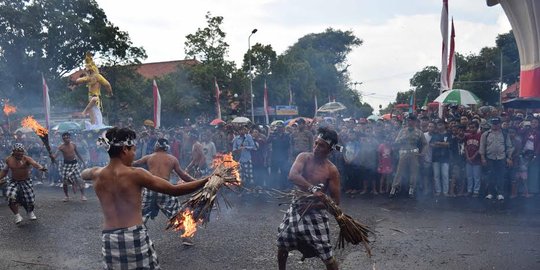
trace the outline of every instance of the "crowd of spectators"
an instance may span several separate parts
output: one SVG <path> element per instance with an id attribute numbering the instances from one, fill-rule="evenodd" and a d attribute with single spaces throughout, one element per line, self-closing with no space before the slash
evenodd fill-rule
<path id="1" fill-rule="evenodd" d="M 539 192 L 540 161 L 537 157 L 540 150 L 539 118 L 530 112 L 509 110 L 502 113 L 495 109 L 478 110 L 452 105 L 441 119 L 435 111 L 419 110 L 409 117 L 406 113 L 395 113 L 388 119 L 342 118 L 311 119 L 299 118 L 289 122 L 275 121 L 270 125 L 223 123 L 213 126 L 209 125 L 207 119 L 200 118 L 192 122 L 188 120 L 181 126 L 157 130 L 142 125 L 136 127 L 131 120 L 119 125 L 132 127 L 137 133 L 137 158 L 152 153 L 157 139 L 165 138 L 169 141 L 170 152 L 190 174 L 199 177 L 210 172 L 213 156 L 218 153 L 232 153 L 240 163 L 243 182 L 248 187 L 288 189 L 293 187 L 287 178 L 291 164 L 300 152 L 311 151 L 316 128 L 321 125 L 329 125 L 338 132 L 343 151 L 334 151 L 331 158 L 340 171 L 343 193 L 353 196 L 372 196 L 391 195 L 397 169 L 403 152 L 400 131 L 414 126 L 424 136 L 425 145 L 418 144 L 418 150 L 408 149 L 408 153 L 415 153 L 415 168 L 405 168 L 415 173 L 400 174 L 399 185 L 394 185 L 399 196 L 400 187 L 412 181 L 417 182 L 408 193 L 412 197 L 420 196 L 473 197 L 502 200 L 518 196 L 529 197 Z M 48 173 L 34 172 L 34 183 L 54 186 L 62 184 L 56 165 L 50 163 L 49 156 L 38 137 L 31 133 L 18 132 L 12 135 L 5 131 L 0 136 L 0 153 L 5 157 L 11 153 L 11 144 L 21 141 L 27 149 L 27 154 L 50 169 Z M 101 132 L 89 131 L 78 131 L 72 133 L 72 140 L 78 147 L 86 166 L 103 165 L 109 160 L 103 149 L 99 149 L 95 142 Z M 54 151 L 62 141 L 59 133 L 51 132 L 49 140 Z M 204 158 L 198 159 L 194 157 L 194 149 L 202 151 Z M 413 125 L 408 125 L 406 121 L 414 121 Z"/>

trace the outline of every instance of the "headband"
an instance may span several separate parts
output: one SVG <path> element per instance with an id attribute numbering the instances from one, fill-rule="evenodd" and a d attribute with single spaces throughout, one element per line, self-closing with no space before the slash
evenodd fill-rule
<path id="1" fill-rule="evenodd" d="M 12 150 L 13 151 L 20 151 L 24 152 L 25 150 L 24 145 L 21 143 L 15 143 L 14 145 L 13 143 Z"/>
<path id="2" fill-rule="evenodd" d="M 342 148 L 341 146 L 334 142 L 332 142 L 332 141 L 329 137 L 324 135 L 323 133 L 319 133 L 317 137 L 317 138 L 322 140 L 328 144 L 331 148 L 332 149 L 341 152 Z"/>
<path id="3" fill-rule="evenodd" d="M 161 142 L 160 144 L 160 140 L 157 140 L 154 147 L 157 147 L 166 151 L 168 151 L 170 147 L 170 146 L 166 140 L 161 140 Z"/>
<path id="4" fill-rule="evenodd" d="M 111 146 L 118 146 L 116 147 L 129 146 L 127 147 L 135 146 L 135 143 L 133 139 L 128 139 L 120 141 L 115 138 L 114 137 L 112 141 L 105 137 L 106 136 L 100 136 L 97 141 L 97 145 L 104 148 L 106 151 L 110 151 Z"/>

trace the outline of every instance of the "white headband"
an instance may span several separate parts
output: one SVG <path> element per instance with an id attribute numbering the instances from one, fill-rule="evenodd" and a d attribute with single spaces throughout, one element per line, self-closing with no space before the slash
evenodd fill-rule
<path id="1" fill-rule="evenodd" d="M 130 146 L 135 146 L 135 144 L 134 140 L 130 139 L 129 139 L 122 141 L 115 141 L 115 139 L 114 138 L 112 143 L 108 138 L 104 137 L 106 136 L 102 136 L 98 138 L 97 142 L 98 146 L 105 148 L 106 151 L 109 151 L 111 147 L 112 146 L 116 146 L 120 147 L 123 146 L 127 146 L 132 147 Z"/>

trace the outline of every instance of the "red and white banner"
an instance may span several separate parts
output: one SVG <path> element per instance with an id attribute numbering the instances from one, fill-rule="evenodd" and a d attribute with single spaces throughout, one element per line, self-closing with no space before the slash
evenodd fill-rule
<path id="1" fill-rule="evenodd" d="M 217 80 L 218 79 L 214 78 L 215 95 L 216 101 L 216 107 L 217 119 L 219 119 L 221 120 L 222 118 L 220 106 L 220 98 L 221 92 L 218 85 Z"/>
<path id="2" fill-rule="evenodd" d="M 46 82 L 43 73 L 42 76 L 42 84 L 44 111 L 46 126 L 47 129 L 50 130 L 50 104 L 49 93 L 49 89 Z"/>
<path id="3" fill-rule="evenodd" d="M 157 84 L 155 80 L 153 80 L 153 88 L 154 108 L 154 128 L 157 129 L 160 127 L 161 113 L 161 99 L 159 91 Z"/>
<path id="4" fill-rule="evenodd" d="M 448 65 L 447 59 L 448 61 L 448 0 L 443 0 L 443 6 L 441 14 L 441 20 L 440 24 L 442 39 L 441 73 L 440 79 L 441 81 L 441 88 L 440 93 L 441 93 L 449 89 L 448 80 L 448 73 L 447 69 Z"/>
<path id="5" fill-rule="evenodd" d="M 455 79 L 456 75 L 456 70 L 455 49 L 455 32 L 453 18 L 452 19 L 451 29 L 450 44 L 450 48 L 447 78 L 448 86 L 449 89 L 453 89 L 453 83 Z"/>
<path id="6" fill-rule="evenodd" d="M 267 126 L 269 123 L 269 114 L 268 97 L 268 93 L 267 89 L 266 80 L 264 82 L 264 94 L 263 103 L 266 123 Z"/>

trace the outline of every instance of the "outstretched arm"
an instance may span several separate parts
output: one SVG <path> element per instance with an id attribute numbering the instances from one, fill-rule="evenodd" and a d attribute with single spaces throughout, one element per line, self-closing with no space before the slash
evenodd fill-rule
<path id="1" fill-rule="evenodd" d="M 175 172 L 180 178 L 186 182 L 192 182 L 197 180 L 195 179 L 183 170 L 182 170 L 178 161 L 175 157 L 174 159 L 175 161 L 174 168 L 173 168 Z"/>
<path id="2" fill-rule="evenodd" d="M 96 172 L 101 168 L 99 167 L 94 167 L 92 168 L 88 168 L 83 170 L 81 174 L 82 178 L 82 179 L 87 180 L 93 180 L 95 178 Z"/>
<path id="3" fill-rule="evenodd" d="M 142 157 L 143 158 L 137 160 L 132 163 L 132 166 L 139 166 L 144 165 L 146 164 L 148 160 L 150 155 L 146 155 Z"/>
<path id="4" fill-rule="evenodd" d="M 140 185 L 154 191 L 167 194 L 174 196 L 179 196 L 191 193 L 198 189 L 202 187 L 207 183 L 208 179 L 198 180 L 192 182 L 173 185 L 168 181 L 162 178 L 153 175 L 149 172 L 141 168 L 134 168 L 136 171 L 136 175 L 135 179 L 139 182 Z"/>
<path id="5" fill-rule="evenodd" d="M 46 171 L 47 169 L 40 164 L 33 160 L 31 157 L 27 156 L 26 157 L 27 162 L 35 168 L 41 171 Z"/>

